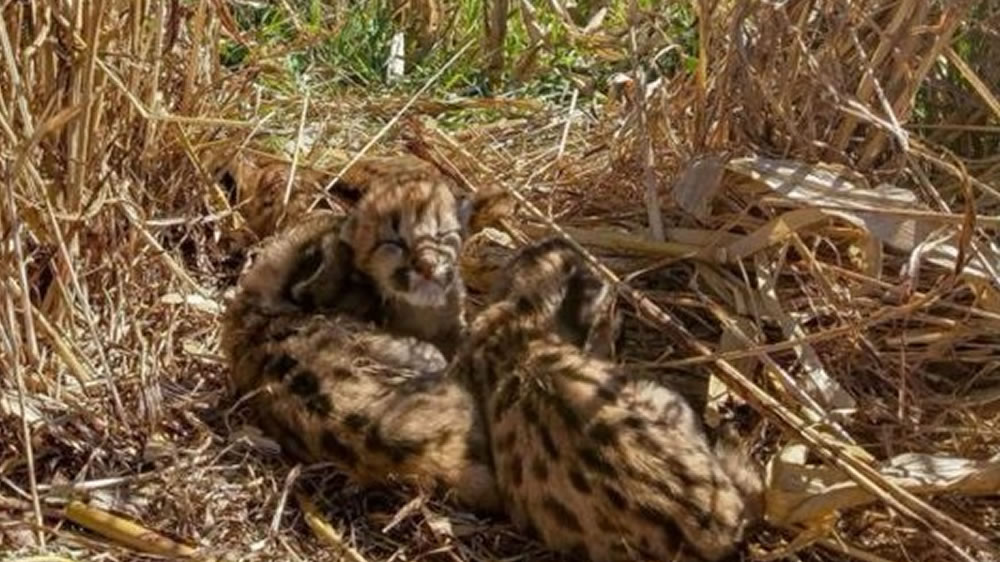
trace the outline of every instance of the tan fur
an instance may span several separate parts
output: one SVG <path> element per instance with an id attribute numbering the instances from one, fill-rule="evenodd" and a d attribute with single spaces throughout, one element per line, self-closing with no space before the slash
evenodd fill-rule
<path id="1" fill-rule="evenodd" d="M 378 175 L 372 174 L 365 190 L 342 233 L 342 238 L 352 250 L 354 267 L 369 279 L 385 302 L 386 327 L 394 333 L 412 335 L 437 345 L 447 356 L 451 355 L 464 327 L 465 305 L 465 288 L 458 271 L 458 258 L 463 237 L 462 209 L 447 179 L 431 165 L 413 157 L 398 157 L 381 161 L 385 166 Z M 418 162 L 423 165 L 406 166 Z M 369 160 L 365 165 L 374 166 Z"/>
<path id="2" fill-rule="evenodd" d="M 333 179 L 333 175 L 301 166 L 297 167 L 290 189 L 288 203 L 283 203 L 292 170 L 290 163 L 244 154 L 235 155 L 223 160 L 223 153 L 210 159 L 209 165 L 224 188 L 228 189 L 231 202 L 245 220 L 250 237 L 240 236 L 241 239 L 253 238 L 260 240 L 273 234 L 284 225 L 293 224 L 304 216 L 315 198 L 324 191 L 326 184 Z M 342 205 L 325 203 L 319 207 L 345 214 Z"/>
<path id="3" fill-rule="evenodd" d="M 679 394 L 657 382 L 631 379 L 610 363 L 582 351 L 602 321 L 597 313 L 608 296 L 607 290 L 572 247 L 563 241 L 551 240 L 527 248 L 509 266 L 493 303 L 476 318 L 456 358 L 453 375 L 466 382 L 479 399 L 489 434 L 497 481 L 506 509 L 518 527 L 534 529 L 548 546 L 572 553 L 576 560 L 612 561 L 627 560 L 718 559 L 732 552 L 742 538 L 748 515 L 744 493 L 760 493 L 759 481 L 743 463 L 742 471 L 750 475 L 739 490 L 729 475 L 741 472 L 731 462 L 722 462 L 711 450 L 691 408 Z"/>
<path id="4" fill-rule="evenodd" d="M 497 509 L 498 503 L 483 430 L 470 395 L 460 386 L 442 376 L 445 360 L 433 346 L 412 338 L 390 336 L 349 318 L 332 319 L 320 316 L 271 321 L 267 329 L 275 339 L 266 345 L 241 349 L 228 341 L 237 380 L 259 382 L 252 404 L 260 415 L 263 428 L 294 456 L 306 462 L 329 461 L 363 485 L 382 485 L 398 482 L 429 491 L 452 492 L 461 503 L 489 510 Z M 289 334 L 284 340 L 276 337 L 282 329 Z"/>
<path id="5" fill-rule="evenodd" d="M 242 276 L 235 299 L 227 309 L 223 329 L 223 348 L 230 362 L 234 385 L 240 393 L 257 392 L 251 400 L 264 428 L 292 454 L 306 461 L 331 461 L 361 484 L 384 484 L 400 480 L 424 489 L 437 488 L 453 492 L 460 502 L 491 512 L 499 506 L 482 423 L 471 395 L 458 382 L 444 377 L 447 349 L 454 346 L 464 326 L 464 287 L 454 269 L 460 238 L 453 242 L 450 234 L 460 226 L 457 203 L 445 183 L 402 174 L 405 181 L 392 181 L 392 177 L 372 178 L 347 221 L 329 212 L 312 215 L 268 242 Z M 409 272 L 423 267 L 439 283 L 441 299 L 409 298 L 406 286 L 387 286 L 396 271 Z M 392 248 L 384 248 L 386 239 L 393 239 Z"/>

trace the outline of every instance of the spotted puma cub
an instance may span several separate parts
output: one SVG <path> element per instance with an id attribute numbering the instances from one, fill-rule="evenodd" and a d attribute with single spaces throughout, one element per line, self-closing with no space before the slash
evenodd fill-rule
<path id="1" fill-rule="evenodd" d="M 458 259 L 463 239 L 464 229 L 482 198 L 471 197 L 459 200 L 454 196 L 450 185 L 433 166 L 414 157 L 378 158 L 363 162 L 370 170 L 362 196 L 342 229 L 341 237 L 354 269 L 371 284 L 384 303 L 384 327 L 393 334 L 411 335 L 435 345 L 448 357 L 452 355 L 465 325 L 465 306 L 466 290 L 458 271 Z"/>
<path id="2" fill-rule="evenodd" d="M 425 489 L 450 489 L 460 502 L 490 511 L 499 506 L 482 423 L 471 395 L 458 382 L 444 378 L 447 358 L 464 327 L 464 287 L 454 269 L 462 234 L 458 203 L 446 184 L 431 177 L 410 176 L 403 181 L 374 180 L 346 220 L 331 213 L 314 214 L 269 241 L 242 276 L 234 299 L 227 309 L 223 327 L 223 347 L 231 365 L 231 376 L 238 393 L 256 392 L 252 400 L 264 429 L 290 452 L 305 461 L 331 461 L 361 484 L 383 484 L 401 480 Z"/>
<path id="3" fill-rule="evenodd" d="M 633 380 L 614 365 L 583 350 L 600 321 L 601 303 L 612 295 L 571 245 L 555 238 L 530 246 L 512 260 L 491 304 L 477 316 L 455 360 L 453 375 L 465 380 L 481 404 L 502 501 L 517 526 L 535 531 L 548 546 L 574 554 L 574 559 L 595 561 L 701 559 L 716 560 L 732 552 L 741 539 L 748 515 L 746 495 L 760 493 L 759 477 L 732 479 L 729 471 L 748 471 L 745 463 L 725 463 L 711 450 L 690 406 L 679 394 L 658 382 Z"/>

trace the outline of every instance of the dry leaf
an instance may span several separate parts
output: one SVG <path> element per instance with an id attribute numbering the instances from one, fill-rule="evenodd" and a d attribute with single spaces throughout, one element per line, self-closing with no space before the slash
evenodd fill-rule
<path id="1" fill-rule="evenodd" d="M 733 401 L 738 404 L 745 403 L 740 397 L 729 391 L 728 387 L 713 372 L 709 379 L 706 404 L 703 416 L 706 424 L 710 427 L 717 427 L 721 421 L 720 406 L 728 401 Z M 747 349 L 742 339 L 733 332 L 728 326 L 724 326 L 718 348 L 719 353 L 743 350 Z M 761 341 L 762 335 L 758 326 L 748 318 L 742 317 L 734 317 L 734 321 L 741 332 L 757 342 Z M 729 361 L 735 368 L 749 377 L 754 373 L 759 361 L 754 355 Z"/>
<path id="2" fill-rule="evenodd" d="M 792 234 L 816 224 L 829 221 L 829 216 L 823 210 L 807 208 L 789 211 L 771 220 L 750 234 L 724 247 L 720 254 L 725 261 L 734 263 L 751 256 L 773 245 L 781 243 L 788 239 Z"/>
<path id="3" fill-rule="evenodd" d="M 22 411 L 17 392 L 10 390 L 0 390 L 0 418 L 9 416 L 18 418 L 22 418 Z M 45 419 L 43 415 L 41 406 L 37 402 L 37 400 L 30 395 L 24 396 L 24 412 L 23 416 L 30 427 Z"/>
<path id="4" fill-rule="evenodd" d="M 722 179 L 725 169 L 725 156 L 708 156 L 693 161 L 688 165 L 675 183 L 671 191 L 674 199 L 678 206 L 700 220 L 706 218 L 710 211 L 710 206 L 722 184 Z"/>
<path id="5" fill-rule="evenodd" d="M 772 524 L 787 526 L 821 520 L 838 511 L 873 502 L 878 499 L 838 470 L 824 465 L 805 465 L 789 454 L 774 458 L 768 467 L 767 518 Z M 977 460 L 905 452 L 882 464 L 880 471 L 884 477 L 908 491 L 921 494 L 958 493 L 971 496 L 995 495 L 1000 486 L 1000 455 L 988 460 Z"/>
<path id="6" fill-rule="evenodd" d="M 107 512 L 86 505 L 78 501 L 72 501 L 66 508 L 65 514 L 68 519 L 105 537 L 118 543 L 143 552 L 178 557 L 192 557 L 197 555 L 197 551 L 191 547 L 174 541 L 154 531 L 128 520 Z"/>
<path id="7" fill-rule="evenodd" d="M 607 7 L 602 7 L 593 15 L 585 26 L 582 31 L 583 34 L 590 34 L 598 30 L 603 24 L 604 20 L 607 15 L 608 11 Z"/>
<path id="8" fill-rule="evenodd" d="M 843 412 L 856 409 L 856 401 L 830 376 L 810 343 L 801 343 L 793 348 L 802 366 L 804 389 L 807 394 L 820 402 L 826 408 Z M 808 334 L 801 324 L 786 313 L 779 300 L 776 287 L 777 275 L 772 269 L 772 265 L 759 256 L 757 261 L 758 281 L 760 302 L 768 317 L 781 326 L 784 337 L 789 340 L 804 340 Z"/>
<path id="9" fill-rule="evenodd" d="M 184 304 L 196 310 L 215 316 L 220 315 L 223 310 L 222 306 L 217 302 L 206 297 L 194 293 L 183 295 L 176 293 L 169 293 L 164 295 L 160 298 L 160 302 L 164 304 Z"/>
<path id="10" fill-rule="evenodd" d="M 862 228 L 882 242 L 899 251 L 914 254 L 914 260 L 922 259 L 953 271 L 958 252 L 957 242 L 953 239 L 958 233 L 958 226 L 945 223 L 917 200 L 913 192 L 887 184 L 869 190 L 861 177 L 838 166 L 822 163 L 811 165 L 803 162 L 752 157 L 732 160 L 727 165 L 728 170 L 754 180 L 770 191 L 781 196 L 783 202 L 802 204 L 848 221 Z M 984 278 L 1000 284 L 1000 250 L 994 245 L 975 244 L 977 250 L 963 271 L 963 277 Z M 950 236 L 922 249 L 931 233 L 941 228 L 945 228 Z"/>
<path id="11" fill-rule="evenodd" d="M 296 498 L 303 512 L 305 521 L 316 536 L 333 548 L 340 554 L 339 560 L 346 560 L 350 562 L 366 562 L 363 556 L 345 542 L 342 534 L 323 518 L 313 503 L 304 495 L 296 492 Z"/>

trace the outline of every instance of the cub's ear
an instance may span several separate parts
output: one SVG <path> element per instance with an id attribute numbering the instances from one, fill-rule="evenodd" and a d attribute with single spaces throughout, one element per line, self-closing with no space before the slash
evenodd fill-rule
<path id="1" fill-rule="evenodd" d="M 296 304 L 308 308 L 313 308 L 314 304 L 309 295 L 309 289 L 316 281 L 324 268 L 321 244 L 315 243 L 302 249 L 293 266 L 286 281 L 289 300 Z"/>
<path id="2" fill-rule="evenodd" d="M 464 195 L 458 197 L 457 203 L 458 209 L 458 216 L 460 225 L 460 229 L 463 235 L 463 238 L 471 234 L 470 227 L 472 217 L 475 211 L 475 204 L 471 196 Z"/>
<path id="3" fill-rule="evenodd" d="M 496 225 L 503 218 L 512 217 L 516 210 L 516 201 L 507 191 L 500 187 L 488 186 L 479 189 L 475 194 L 461 195 L 458 202 L 460 222 L 464 233 L 470 236 L 488 227 Z"/>
<path id="4" fill-rule="evenodd" d="M 223 189 L 228 201 L 231 206 L 235 206 L 238 204 L 239 194 L 237 180 L 229 169 L 223 171 L 218 180 Z"/>
<path id="5" fill-rule="evenodd" d="M 370 186 L 356 181 L 351 181 L 342 177 L 332 184 L 327 193 L 331 195 L 339 198 L 349 205 L 355 205 L 365 194 L 368 190 Z"/>
<path id="6" fill-rule="evenodd" d="M 306 310 L 331 307 L 336 301 L 350 271 L 352 255 L 350 247 L 339 240 L 336 233 L 329 233 L 303 250 L 288 280 L 288 288 L 291 301 Z"/>
<path id="7" fill-rule="evenodd" d="M 586 345 L 591 330 L 598 321 L 599 314 L 607 296 L 608 287 L 596 276 L 591 274 L 582 263 L 570 263 L 572 272 L 564 282 L 562 302 L 557 311 L 557 323 L 564 336 L 574 344 L 582 348 Z"/>

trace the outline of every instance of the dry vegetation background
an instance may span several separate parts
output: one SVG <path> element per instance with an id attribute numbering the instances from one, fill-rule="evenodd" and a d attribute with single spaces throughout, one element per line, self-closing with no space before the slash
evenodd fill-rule
<path id="1" fill-rule="evenodd" d="M 34 2 L 0 1 L 0 559 L 132 560 L 188 553 L 204 559 L 503 560 L 555 559 L 505 524 L 391 490 L 362 494 L 326 467 L 292 467 L 244 424 L 245 414 L 227 393 L 217 347 L 219 313 L 254 234 L 243 222 L 259 202 L 310 199 L 357 154 L 415 150 L 458 171 L 470 187 L 499 186 L 514 190 L 523 205 L 504 225 L 513 240 L 541 236 L 558 224 L 620 278 L 627 320 L 622 359 L 631 371 L 670 379 L 692 396 L 711 425 L 737 401 L 756 454 L 769 468 L 768 525 L 751 539 L 742 556 L 760 560 L 1000 560 L 1000 5 L 997 1 L 829 0 L 663 2 L 412 0 L 408 3 L 196 0 L 107 0 Z M 405 73 L 386 78 L 393 30 L 406 30 Z M 285 161 L 264 178 L 256 167 Z M 28 558 L 44 551 L 63 558 Z"/>

